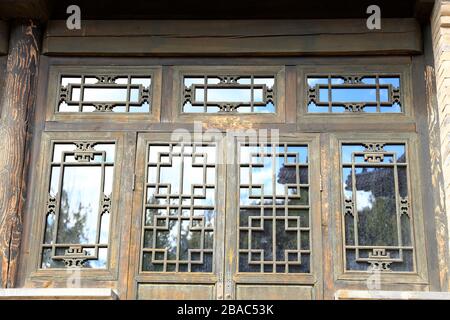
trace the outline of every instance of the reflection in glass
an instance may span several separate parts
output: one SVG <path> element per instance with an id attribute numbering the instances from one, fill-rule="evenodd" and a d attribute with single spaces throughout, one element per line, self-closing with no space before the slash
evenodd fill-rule
<path id="1" fill-rule="evenodd" d="M 50 174 L 49 189 L 42 255 L 42 268 L 78 267 L 91 268 L 106 268 L 109 237 L 112 187 L 113 183 L 114 157 L 115 145 L 111 143 L 104 143 L 80 141 L 72 143 L 54 143 Z"/>
<path id="2" fill-rule="evenodd" d="M 240 184 L 239 239 L 239 272 L 287 273 L 310 273 L 310 227 L 308 146 L 304 145 L 281 144 L 277 145 L 245 145 L 239 147 Z"/>
<path id="3" fill-rule="evenodd" d="M 215 160 L 216 146 L 207 144 L 149 144 L 148 149 L 145 207 L 143 220 L 142 251 L 142 271 L 151 272 L 212 272 L 213 264 L 213 251 L 216 208 L 216 164 Z"/>

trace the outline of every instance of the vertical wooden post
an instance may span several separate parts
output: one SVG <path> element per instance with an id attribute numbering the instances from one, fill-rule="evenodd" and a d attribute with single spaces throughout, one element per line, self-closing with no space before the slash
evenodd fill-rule
<path id="1" fill-rule="evenodd" d="M 25 191 L 25 185 L 26 175 L 29 164 L 27 148 L 27 144 L 34 107 L 36 92 L 37 77 L 40 49 L 40 41 L 41 31 L 34 20 L 13 20 L 10 27 L 10 37 L 5 79 L 4 91 L 0 101 L 1 116 L 0 121 L 0 250 L 0 287 L 14 287 L 17 270 L 19 250 L 21 237 Z"/>

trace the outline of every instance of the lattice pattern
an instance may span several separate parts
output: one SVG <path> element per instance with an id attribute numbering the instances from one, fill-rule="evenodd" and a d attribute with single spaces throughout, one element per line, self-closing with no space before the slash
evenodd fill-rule
<path id="1" fill-rule="evenodd" d="M 400 83 L 400 77 L 397 75 L 365 75 L 357 76 L 353 75 L 347 76 L 319 76 L 311 75 L 307 77 L 308 91 L 308 112 L 313 113 L 363 112 L 374 113 L 398 113 L 402 112 L 402 105 Z"/>
<path id="2" fill-rule="evenodd" d="M 50 166 L 50 175 L 48 199 L 46 207 L 44 240 L 42 246 L 42 268 L 84 267 L 91 268 L 106 268 L 111 209 L 111 201 L 113 177 L 115 144 L 107 142 L 77 141 L 75 142 L 61 142 L 53 143 L 53 154 Z"/>
<path id="3" fill-rule="evenodd" d="M 235 75 L 213 76 L 205 75 L 203 76 L 185 76 L 183 82 L 184 87 L 183 102 L 183 112 L 188 113 L 221 113 L 225 112 L 254 113 L 275 113 L 275 80 L 274 76 L 239 76 Z"/>
<path id="4" fill-rule="evenodd" d="M 363 144 L 343 144 L 342 149 L 343 193 L 343 209 L 346 269 L 353 271 L 377 270 L 384 272 L 394 271 L 403 272 L 411 272 L 415 270 L 413 237 L 412 232 L 412 216 L 410 207 L 407 168 L 406 144 L 365 143 Z"/>
<path id="5" fill-rule="evenodd" d="M 275 145 L 254 145 L 244 144 L 240 145 L 240 202 L 239 225 L 239 272 L 296 273 L 309 273 L 311 253 L 310 242 L 309 170 L 308 159 L 308 147 L 303 145 L 286 144 Z"/>
<path id="6" fill-rule="evenodd" d="M 142 271 L 157 272 L 212 272 L 213 264 L 213 251 L 216 210 L 216 146 L 212 144 L 149 144 L 148 149 L 148 155 L 146 187 L 146 200 L 144 212 L 142 238 Z"/>
<path id="7" fill-rule="evenodd" d="M 130 113 L 134 112 L 141 113 L 150 111 L 151 97 L 151 76 L 125 75 L 63 75 L 61 79 L 59 87 L 59 99 L 57 112 L 117 112 Z"/>

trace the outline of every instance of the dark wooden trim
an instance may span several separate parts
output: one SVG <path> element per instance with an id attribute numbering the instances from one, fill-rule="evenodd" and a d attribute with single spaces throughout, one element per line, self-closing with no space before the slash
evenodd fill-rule
<path id="1" fill-rule="evenodd" d="M 2 111 L 0 123 L 0 146 L 3 150 L 0 154 L 0 204 L 0 287 L 14 287 L 18 264 L 20 244 L 22 236 L 23 214 L 25 202 L 25 195 L 27 171 L 29 166 L 29 153 L 26 146 L 31 134 L 31 128 L 29 124 L 32 118 L 36 93 L 37 77 L 40 51 L 39 44 L 41 34 L 40 29 L 33 20 L 18 20 L 12 22 L 9 53 L 5 76 L 5 90 L 0 102 L 0 107 Z"/>
<path id="2" fill-rule="evenodd" d="M 108 56 L 196 56 L 200 55 L 219 56 L 250 56 L 339 55 L 384 55 L 388 54 L 413 55 L 422 53 L 422 41 L 420 26 L 415 19 L 383 19 L 382 30 L 367 30 L 365 19 L 344 19 L 342 20 L 285 20 L 281 22 L 276 20 L 235 20 L 231 21 L 221 20 L 149 20 L 139 21 L 123 20 L 111 21 L 91 20 L 83 21 L 81 30 L 70 30 L 66 28 L 66 22 L 62 20 L 49 21 L 44 40 L 43 53 L 49 55 L 97 56 L 101 55 Z"/>
<path id="3" fill-rule="evenodd" d="M 9 36 L 8 31 L 8 24 L 4 21 L 0 21 L 0 56 L 2 55 L 6 55 L 8 52 L 8 40 Z"/>
<path id="4" fill-rule="evenodd" d="M 46 0 L 5 0 L 0 0 L 0 18 L 6 19 L 10 19 L 31 18 L 42 21 L 48 19 L 49 11 L 52 1 Z"/>

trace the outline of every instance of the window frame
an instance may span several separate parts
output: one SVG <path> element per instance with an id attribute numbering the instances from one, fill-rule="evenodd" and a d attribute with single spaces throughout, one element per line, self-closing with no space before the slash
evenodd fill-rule
<path id="1" fill-rule="evenodd" d="M 234 119 L 238 121 L 249 121 L 255 123 L 284 123 L 286 118 L 285 111 L 286 113 L 286 73 L 284 65 L 275 66 L 271 65 L 248 66 L 244 65 L 216 65 L 206 66 L 178 65 L 173 67 L 173 104 L 172 108 L 173 116 L 173 121 L 182 123 L 198 121 L 213 123 L 221 123 L 225 119 Z M 184 84 L 183 82 L 184 76 L 195 75 L 195 74 L 206 75 L 230 75 L 255 76 L 262 75 L 266 76 L 269 74 L 274 76 L 276 92 L 275 93 L 275 113 L 189 113 L 183 112 L 183 100 Z"/>
<path id="2" fill-rule="evenodd" d="M 73 270 L 79 270 L 82 282 L 95 283 L 107 281 L 116 280 L 118 276 L 118 262 L 120 244 L 118 240 L 120 233 L 120 226 L 123 222 L 120 218 L 120 211 L 122 198 L 120 189 L 121 181 L 123 180 L 122 171 L 124 155 L 124 138 L 122 133 L 116 132 L 106 132 L 102 133 L 94 132 L 72 132 L 68 133 L 60 132 L 44 132 L 42 135 L 41 152 L 38 165 L 36 166 L 39 170 L 37 175 L 39 183 L 33 201 L 35 205 L 34 214 L 32 220 L 32 233 L 30 249 L 29 278 L 30 281 L 38 281 L 44 278 L 51 277 L 55 277 L 55 282 L 66 281 L 71 277 Z M 48 194 L 48 189 L 50 178 L 50 162 L 53 155 L 52 144 L 57 143 L 71 142 L 74 141 L 95 141 L 110 142 L 115 144 L 114 177 L 111 199 L 111 203 L 110 230 L 108 238 L 108 256 L 106 268 L 97 269 L 89 268 L 74 269 L 68 268 L 42 268 L 40 263 L 42 255 L 41 246 L 43 242 L 45 227 L 45 209 L 47 204 Z"/>
<path id="3" fill-rule="evenodd" d="M 124 184 L 121 193 L 119 207 L 122 211 L 133 206 L 133 217 L 119 215 L 120 234 L 113 245 L 120 247 L 120 260 L 111 272 L 98 276 L 93 271 L 84 277 L 87 285 L 118 288 L 121 298 L 136 298 L 135 289 L 140 282 L 143 286 L 151 279 L 135 276 L 133 267 L 127 268 L 137 249 L 128 233 L 135 228 L 134 190 L 132 186 L 135 181 L 133 177 L 136 171 L 137 137 L 141 133 L 151 135 L 166 135 L 178 128 L 191 130 L 194 117 L 181 119 L 177 118 L 178 107 L 173 78 L 178 68 L 205 68 L 209 70 L 223 66 L 233 69 L 246 68 L 264 69 L 276 65 L 282 66 L 285 72 L 285 110 L 283 121 L 273 122 L 266 119 L 259 122 L 254 119 L 265 114 L 257 114 L 242 120 L 244 115 L 232 116 L 226 115 L 217 117 L 206 115 L 200 119 L 210 127 L 223 131 L 227 128 L 280 129 L 280 135 L 292 137 L 316 134 L 320 142 L 315 152 L 320 153 L 320 171 L 314 181 L 321 190 L 317 196 L 322 202 L 318 204 L 322 221 L 317 227 L 321 231 L 323 271 L 320 279 L 311 280 L 318 293 L 315 298 L 332 297 L 334 289 L 356 287 L 366 290 L 366 276 L 343 274 L 339 268 L 339 239 L 332 234 L 337 230 L 334 207 L 341 200 L 335 196 L 335 183 L 329 172 L 340 173 L 340 161 L 336 172 L 336 155 L 331 152 L 330 138 L 341 135 L 345 138 L 354 138 L 355 134 L 375 137 L 370 140 L 379 140 L 381 136 L 410 138 L 422 144 L 423 155 L 413 150 L 416 155 L 415 167 L 409 166 L 409 172 L 424 181 L 426 185 L 412 185 L 417 189 L 412 196 L 419 205 L 414 211 L 422 210 L 421 216 L 428 218 L 420 227 L 425 235 L 422 242 L 427 246 L 427 261 L 419 274 L 406 277 L 398 281 L 398 275 L 386 277 L 382 287 L 418 290 L 430 290 L 435 286 L 433 276 L 426 270 L 434 270 L 436 255 L 434 244 L 426 242 L 436 235 L 430 232 L 434 221 L 427 221 L 433 213 L 423 212 L 422 206 L 430 209 L 430 199 L 418 198 L 431 183 L 425 175 L 430 170 L 424 157 L 429 157 L 424 120 L 426 114 L 422 62 L 420 57 L 394 55 L 386 57 L 329 57 L 253 58 L 175 58 L 165 57 L 143 58 L 115 57 L 53 57 L 41 56 L 38 89 L 37 98 L 31 154 L 31 164 L 42 157 L 43 147 L 48 136 L 63 134 L 76 138 L 87 133 L 103 137 L 108 134 L 122 136 L 124 153 L 131 161 L 121 163 L 121 180 Z M 102 66 L 107 69 L 117 65 L 126 70 L 144 65 L 161 70 L 161 96 L 163 103 L 160 117 L 149 122 L 146 118 L 132 119 L 115 114 L 110 118 L 88 120 L 92 114 L 88 113 L 75 118 L 48 117 L 49 108 L 53 111 L 56 105 L 47 103 L 50 84 L 49 70 L 60 67 L 87 68 Z M 411 116 L 401 114 L 387 115 L 365 114 L 359 118 L 337 117 L 333 114 L 300 116 L 302 104 L 299 69 L 312 68 L 317 65 L 326 68 L 365 67 L 375 71 L 386 64 L 387 70 L 400 64 L 406 69 L 411 81 Z M 36 287 L 64 285 L 67 278 L 67 271 L 50 270 L 36 273 L 34 246 L 36 233 L 35 218 L 41 214 L 34 209 L 41 191 L 42 169 L 39 164 L 31 167 L 24 223 L 24 240 L 21 250 L 19 284 Z M 255 279 L 241 277 L 242 283 L 256 288 Z M 191 282 L 191 287 L 198 287 L 206 282 L 203 277 Z M 266 284 L 284 284 L 286 280 L 273 280 Z M 173 279 L 161 281 L 155 277 L 152 281 L 167 282 L 177 280 Z M 389 132 L 379 134 L 373 132 Z"/>
<path id="4" fill-rule="evenodd" d="M 424 214 L 422 204 L 421 178 L 419 173 L 420 162 L 420 158 L 417 152 L 419 145 L 418 136 L 413 133 L 397 133 L 394 138 L 393 134 L 380 133 L 366 133 L 360 132 L 357 136 L 347 133 L 332 134 L 330 141 L 330 154 L 332 157 L 330 179 L 331 186 L 331 193 L 330 210 L 335 215 L 331 218 L 335 221 L 333 239 L 336 244 L 334 271 L 335 277 L 338 282 L 356 281 L 362 285 L 367 285 L 365 283 L 372 273 L 350 270 L 346 270 L 344 257 L 345 253 L 344 248 L 345 239 L 343 230 L 344 226 L 343 211 L 344 205 L 343 201 L 342 178 L 342 163 L 341 150 L 343 144 L 380 142 L 392 144 L 399 143 L 405 144 L 408 161 L 407 168 L 409 195 L 413 198 L 409 201 L 412 220 L 411 222 L 412 226 L 411 235 L 413 240 L 415 265 L 416 272 L 381 272 L 380 276 L 381 285 L 398 284 L 406 284 L 429 285 L 428 270 L 426 250 L 424 222 Z M 339 190 L 334 193 L 332 190 Z"/>
<path id="5" fill-rule="evenodd" d="M 379 59 L 375 60 L 361 58 L 355 60 L 355 64 L 350 64 L 346 61 L 330 65 L 323 62 L 313 65 L 301 65 L 297 66 L 297 122 L 301 125 L 317 125 L 321 123 L 330 123 L 340 128 L 341 125 L 350 124 L 355 126 L 368 124 L 372 126 L 379 123 L 395 124 L 400 123 L 404 125 L 415 123 L 414 100 L 412 85 L 412 63 L 410 59 L 402 58 L 396 58 L 391 61 L 386 61 L 386 64 L 382 64 Z M 308 88 L 307 79 L 308 75 L 323 76 L 334 75 L 332 76 L 347 75 L 369 75 L 371 74 L 377 75 L 390 74 L 388 75 L 397 74 L 400 76 L 400 85 L 402 105 L 402 112 L 398 113 L 380 113 L 354 112 L 332 113 L 331 112 L 317 113 L 308 112 L 308 96 L 307 92 Z"/>
<path id="6" fill-rule="evenodd" d="M 48 93 L 46 117 L 46 121 L 79 122 L 133 122 L 159 122 L 161 109 L 161 93 L 162 77 L 161 66 L 131 65 L 125 65 L 125 64 L 109 66 L 105 65 L 85 65 L 81 66 L 67 65 L 56 65 L 52 64 L 49 66 L 48 87 Z M 106 75 L 132 75 L 140 76 L 148 74 L 151 78 L 150 93 L 150 112 L 135 113 L 127 112 L 123 113 L 107 112 L 58 112 L 60 80 L 63 75 L 77 75 L 79 74 Z"/>

